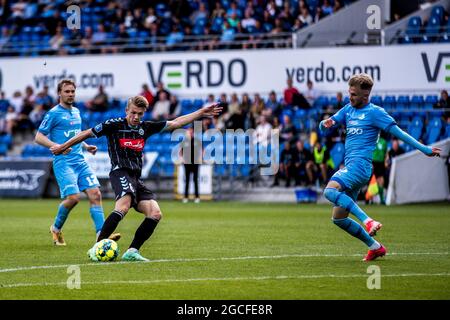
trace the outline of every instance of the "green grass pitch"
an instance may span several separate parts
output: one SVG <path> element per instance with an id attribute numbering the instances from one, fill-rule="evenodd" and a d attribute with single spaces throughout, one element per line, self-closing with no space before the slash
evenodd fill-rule
<path id="1" fill-rule="evenodd" d="M 94 230 L 85 199 L 71 213 L 64 228 L 67 247 L 54 247 L 48 229 L 53 220 L 58 200 L 14 200 L 0 199 L 0 299 L 148 299 L 152 300 L 193 299 L 241 300 L 276 299 L 288 300 L 307 299 L 450 299 L 450 207 L 447 203 L 388 207 L 363 206 L 370 215 L 385 225 L 376 238 L 388 248 L 388 256 L 369 263 L 361 261 L 367 249 L 360 241 L 348 235 L 332 224 L 330 218 L 331 206 L 306 204 L 265 204 L 222 202 L 192 204 L 162 201 L 160 205 L 164 216 L 151 239 L 145 243 L 140 252 L 152 262 L 144 263 L 126 263 L 122 262 L 94 263 L 87 259 L 86 251 L 94 242 Z M 122 254 L 132 240 L 134 232 L 142 220 L 142 215 L 131 210 L 117 229 L 124 236 L 118 243 Z M 113 201 L 104 201 L 105 217 L 113 209 Z M 74 286 L 74 279 L 80 279 L 80 288 L 69 289 L 68 282 Z"/>

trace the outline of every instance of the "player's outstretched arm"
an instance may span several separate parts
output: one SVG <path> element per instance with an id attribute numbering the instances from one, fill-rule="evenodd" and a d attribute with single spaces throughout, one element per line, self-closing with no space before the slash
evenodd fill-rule
<path id="1" fill-rule="evenodd" d="M 72 146 L 77 144 L 89 138 L 90 137 L 94 136 L 92 129 L 88 129 L 81 132 L 64 143 L 60 145 L 55 145 L 50 148 L 51 152 L 55 155 L 58 155 L 64 152 L 64 151 Z"/>
<path id="2" fill-rule="evenodd" d="M 222 108 L 219 103 L 215 103 L 208 106 L 202 108 L 192 113 L 182 116 L 175 118 L 174 120 L 168 121 L 166 126 L 165 131 L 171 131 L 184 126 L 194 121 L 204 117 L 209 117 L 218 116 L 222 112 Z"/>
<path id="3" fill-rule="evenodd" d="M 407 133 L 399 128 L 397 125 L 393 125 L 389 130 L 389 133 L 393 135 L 399 139 L 409 144 L 419 150 L 426 155 L 432 157 L 436 156 L 440 156 L 441 149 L 436 147 L 432 147 L 424 145 L 415 139 Z"/>

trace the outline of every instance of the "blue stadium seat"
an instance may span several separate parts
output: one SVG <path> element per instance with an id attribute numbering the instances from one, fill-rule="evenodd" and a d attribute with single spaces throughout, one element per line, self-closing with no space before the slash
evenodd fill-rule
<path id="1" fill-rule="evenodd" d="M 429 122 L 427 126 L 427 130 L 425 136 L 425 143 L 428 145 L 438 141 L 441 135 L 442 125 L 442 121 L 440 117 L 433 117 Z"/>
<path id="2" fill-rule="evenodd" d="M 440 32 L 441 26 L 441 20 L 436 17 L 437 16 L 432 16 L 429 20 L 425 28 L 425 32 L 422 39 L 422 43 L 426 43 L 433 42 L 437 40 Z"/>
<path id="3" fill-rule="evenodd" d="M 420 31 L 422 27 L 422 20 L 420 16 L 413 16 L 408 20 L 408 24 L 406 30 L 406 36 L 408 36 L 414 43 L 418 42 L 421 37 Z"/>
<path id="4" fill-rule="evenodd" d="M 5 135 L 0 135 L 0 144 L 4 144 L 8 146 L 6 147 L 11 147 L 12 145 L 12 136 L 8 134 L 3 134 Z"/>
<path id="5" fill-rule="evenodd" d="M 441 136 L 442 141 L 444 139 L 450 138 L 450 123 L 447 123 L 445 127 L 445 128 L 442 138 Z"/>
<path id="6" fill-rule="evenodd" d="M 8 150 L 8 146 L 6 144 L 0 143 L 0 156 L 2 156 L 6 155 Z"/>
<path id="7" fill-rule="evenodd" d="M 433 104 L 437 103 L 439 99 L 438 100 L 438 96 L 434 95 L 427 95 L 424 102 L 426 103 L 430 103 Z"/>
<path id="8" fill-rule="evenodd" d="M 441 21 L 443 21 L 445 8 L 441 5 L 437 5 L 432 8 L 431 15 L 429 16 L 439 19 Z"/>
<path id="9" fill-rule="evenodd" d="M 336 168 L 333 169 L 337 170 L 342 163 L 344 162 L 345 150 L 344 144 L 341 142 L 337 142 L 332 148 L 330 151 L 330 155 Z"/>
<path id="10" fill-rule="evenodd" d="M 418 140 L 421 138 L 423 130 L 423 125 L 424 127 L 423 121 L 421 117 L 415 116 L 410 123 L 407 128 L 407 132 L 414 138 L 417 140 Z"/>
<path id="11" fill-rule="evenodd" d="M 371 97 L 370 102 L 378 106 L 382 106 L 382 97 L 377 95 Z"/>

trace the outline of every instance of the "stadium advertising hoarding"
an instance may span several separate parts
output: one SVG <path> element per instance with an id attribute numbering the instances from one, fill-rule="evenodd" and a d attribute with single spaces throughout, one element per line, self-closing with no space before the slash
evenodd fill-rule
<path id="1" fill-rule="evenodd" d="M 85 159 L 94 172 L 98 178 L 109 178 L 109 174 L 111 170 L 111 161 L 108 152 L 99 151 L 94 156 L 88 152 L 84 152 Z M 149 173 L 157 158 L 158 154 L 157 152 L 143 152 L 143 162 L 142 173 L 141 177 L 144 179 L 148 178 Z"/>
<path id="2" fill-rule="evenodd" d="M 0 160 L 0 197 L 17 197 L 21 198 L 30 197 L 40 197 L 43 195 L 49 176 L 51 165 L 51 160 L 34 161 L 18 160 L 11 161 L 5 160 Z"/>
<path id="3" fill-rule="evenodd" d="M 27 85 L 31 85 L 39 91 L 45 84 L 55 91 L 58 79 L 71 78 L 76 81 L 78 88 L 77 93 L 79 98 L 92 98 L 97 92 L 98 85 L 102 84 L 110 95 L 116 97 L 126 97 L 140 92 L 142 84 L 147 83 L 153 89 L 160 80 L 172 91 L 181 96 L 205 97 L 209 93 L 258 93 L 266 94 L 272 90 L 280 92 L 285 88 L 287 77 L 292 77 L 295 85 L 301 90 L 306 87 L 306 80 L 311 79 L 315 84 L 316 89 L 329 93 L 346 90 L 346 82 L 353 73 L 365 72 L 371 74 L 376 82 L 376 90 L 386 92 L 420 90 L 439 90 L 450 85 L 450 50 L 447 44 L 429 44 L 410 46 L 363 47 L 269 50 L 186 52 L 181 53 L 171 52 L 160 54 L 97 55 L 53 57 L 11 58 L 0 59 L 0 72 L 2 76 L 2 89 L 10 96 L 15 90 L 23 90 Z"/>

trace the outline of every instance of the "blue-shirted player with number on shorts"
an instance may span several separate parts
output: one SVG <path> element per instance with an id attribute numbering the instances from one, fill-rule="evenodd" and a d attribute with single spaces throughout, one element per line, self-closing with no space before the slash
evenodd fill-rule
<path id="1" fill-rule="evenodd" d="M 87 163 L 82 152 L 81 144 L 67 150 L 63 155 L 54 156 L 53 168 L 56 179 L 60 189 L 61 198 L 64 199 L 60 205 L 54 222 L 50 227 L 50 231 L 52 235 L 55 246 L 66 246 L 61 230 L 71 210 L 76 206 L 79 201 L 79 192 L 85 192 L 90 202 L 90 214 L 95 227 L 97 237 L 104 223 L 104 215 L 101 200 L 101 193 L 99 189 L 99 183 L 97 178 Z M 67 79 L 60 81 L 57 87 L 57 92 L 60 99 L 60 103 L 47 112 L 36 134 L 35 141 L 39 144 L 49 148 L 56 145 L 62 144 L 81 131 L 81 119 L 79 110 L 73 106 L 75 96 L 76 84 L 71 80 Z M 84 142 L 83 146 L 88 152 L 95 154 L 97 150 L 97 146 L 89 145 Z M 110 238 L 116 240 L 120 238 L 120 234 L 113 234 Z"/>
<path id="2" fill-rule="evenodd" d="M 372 237 L 381 229 L 382 224 L 372 219 L 358 206 L 356 202 L 359 191 L 369 180 L 372 174 L 372 156 L 381 129 L 407 143 L 429 156 L 440 156 L 440 149 L 423 145 L 398 127 L 394 119 L 383 109 L 369 102 L 369 97 L 373 84 L 372 78 L 366 74 L 356 74 L 348 81 L 350 102 L 329 119 L 321 121 L 319 128 L 323 131 L 337 125 L 346 124 L 345 157 L 345 166 L 333 175 L 324 191 L 324 196 L 335 205 L 333 209 L 332 221 L 339 227 L 365 243 L 369 248 L 368 254 L 364 257 L 363 261 L 371 261 L 386 254 L 386 248 Z M 365 225 L 365 229 L 358 223 L 347 216 L 351 213 Z"/>

